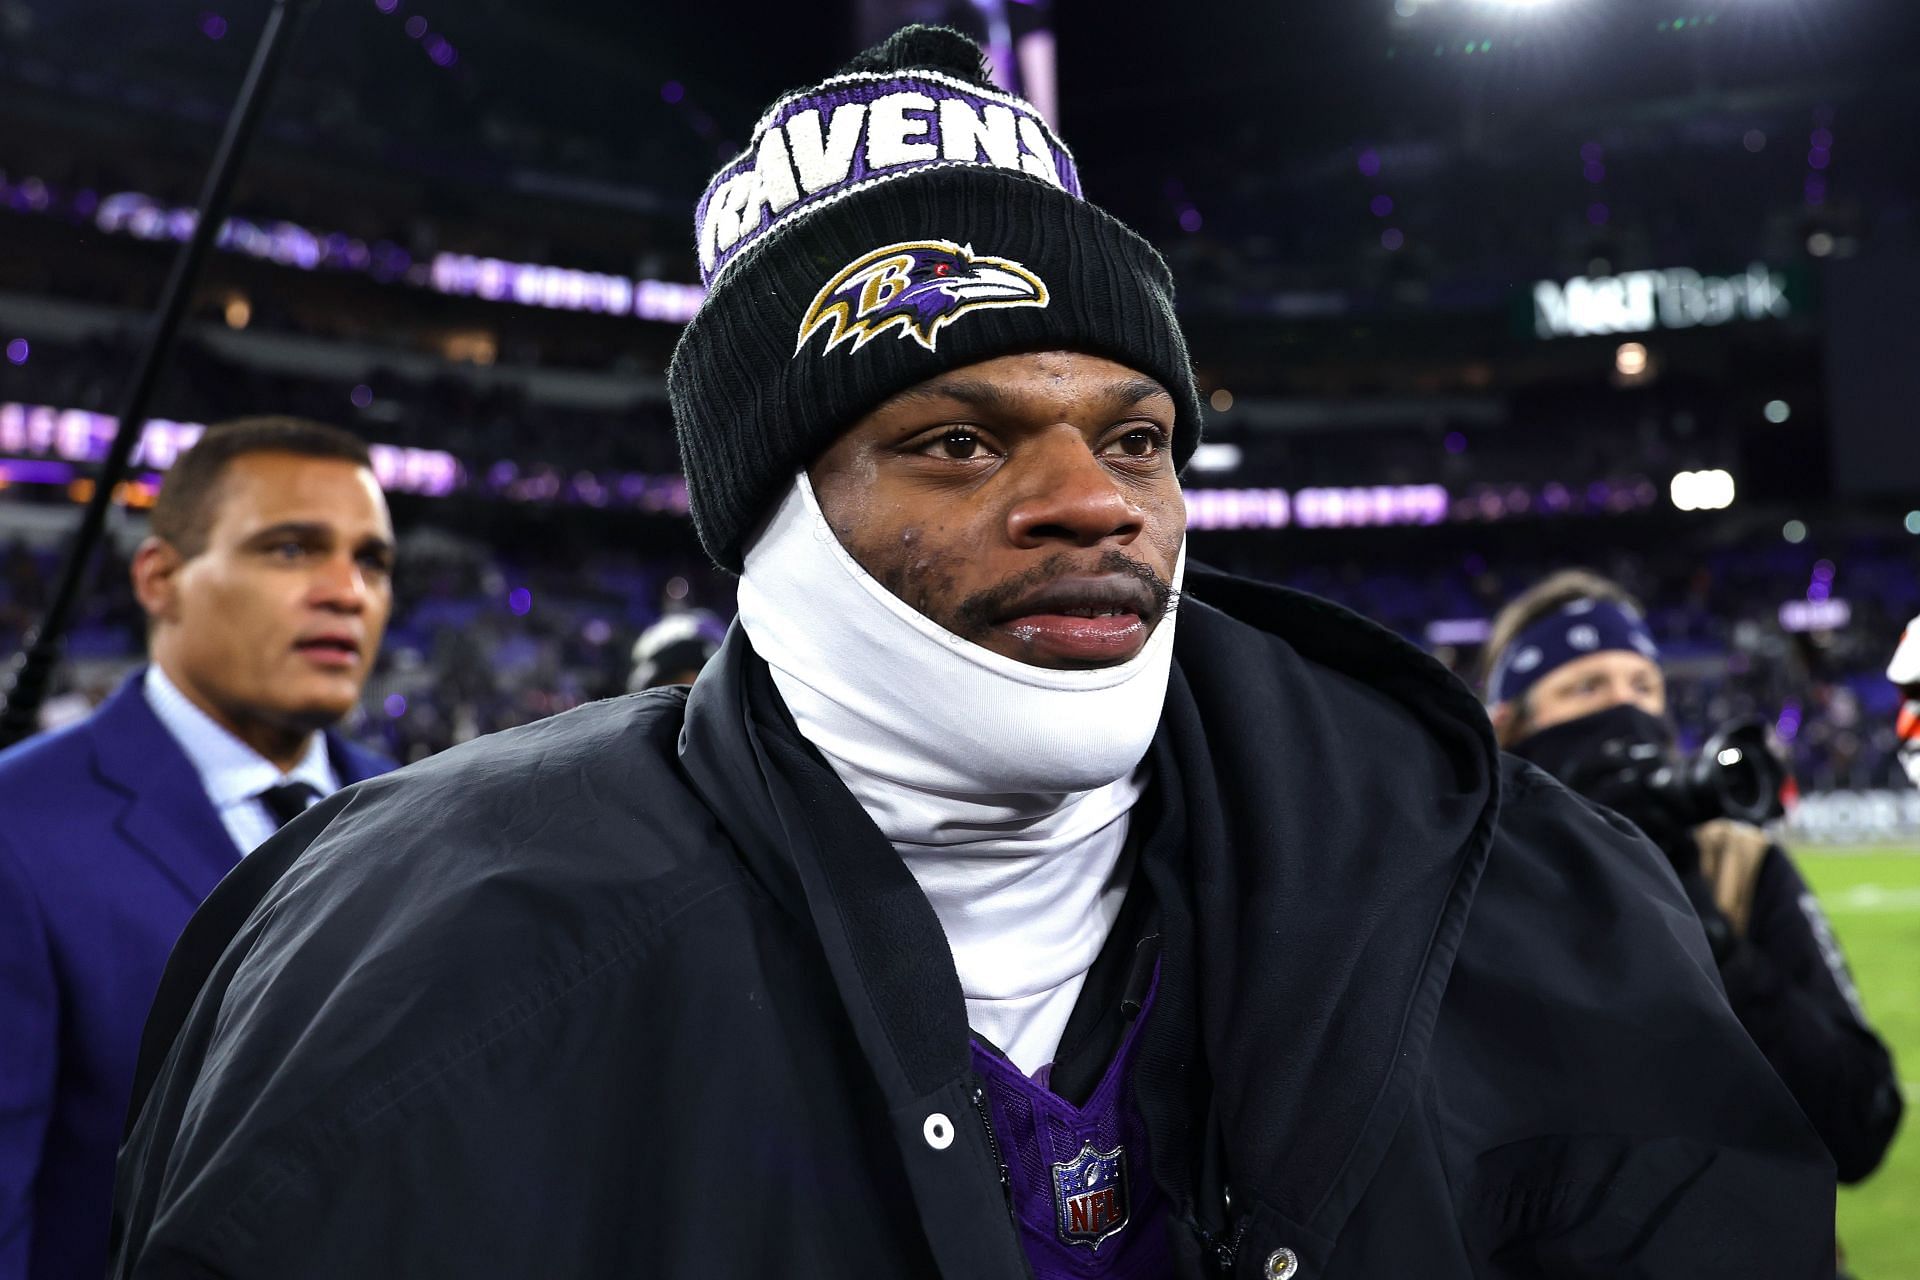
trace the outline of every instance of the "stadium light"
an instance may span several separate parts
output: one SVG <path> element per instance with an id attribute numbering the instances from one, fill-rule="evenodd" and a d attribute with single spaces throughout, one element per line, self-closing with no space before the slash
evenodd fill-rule
<path id="1" fill-rule="evenodd" d="M 1232 443 L 1200 443 L 1195 449 L 1190 459 L 1190 465 L 1198 472 L 1223 472 L 1238 469 L 1242 460 L 1242 450 L 1240 446 Z"/>
<path id="2" fill-rule="evenodd" d="M 1708 470 L 1680 472 L 1673 476 L 1670 485 L 1670 498 L 1676 508 L 1683 511 L 1703 511 L 1724 509 L 1732 505 L 1735 497 L 1735 482 L 1731 474 L 1723 470 Z"/>

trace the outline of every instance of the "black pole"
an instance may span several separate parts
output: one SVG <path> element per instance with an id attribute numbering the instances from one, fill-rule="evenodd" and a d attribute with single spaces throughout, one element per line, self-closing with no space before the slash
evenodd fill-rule
<path id="1" fill-rule="evenodd" d="M 140 355 L 119 415 L 118 427 L 58 579 L 54 596 L 39 626 L 30 632 L 22 652 L 11 663 L 0 709 L 0 749 L 18 742 L 35 732 L 41 706 L 58 660 L 68 620 L 84 589 L 113 498 L 137 445 L 158 378 L 170 353 L 204 260 L 223 224 L 231 190 L 280 66 L 294 21 L 319 0 L 273 0 L 244 81 L 202 189 L 194 231 L 175 257 L 148 340 Z"/>

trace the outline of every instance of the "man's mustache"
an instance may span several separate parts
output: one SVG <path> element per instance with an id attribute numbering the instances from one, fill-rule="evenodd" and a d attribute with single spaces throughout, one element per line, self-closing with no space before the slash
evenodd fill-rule
<path id="1" fill-rule="evenodd" d="M 1061 552 L 997 585 L 966 597 L 953 614 L 962 635 L 971 638 L 987 633 L 1027 597 L 1060 580 L 1101 575 L 1123 576 L 1131 580 L 1129 607 L 1136 607 L 1150 629 L 1177 606 L 1179 593 L 1150 566 L 1116 549 L 1108 549 L 1092 562 L 1070 552 Z"/>

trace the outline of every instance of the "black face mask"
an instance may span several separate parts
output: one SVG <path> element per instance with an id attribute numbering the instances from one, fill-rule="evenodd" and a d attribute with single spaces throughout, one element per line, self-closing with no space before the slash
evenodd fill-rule
<path id="1" fill-rule="evenodd" d="M 1689 815 L 1676 811 L 1662 783 L 1674 776 L 1674 730 L 1668 721 L 1629 704 L 1623 704 L 1539 731 L 1510 748 L 1513 753 L 1541 767 L 1575 791 L 1624 815 L 1665 849 L 1684 838 Z"/>
<path id="2" fill-rule="evenodd" d="M 1584 784 L 1594 780 L 1596 776 L 1643 760 L 1670 762 L 1675 735 L 1669 722 L 1630 704 L 1621 704 L 1535 732 L 1509 750 L 1546 770 L 1567 785 L 1586 794 Z"/>

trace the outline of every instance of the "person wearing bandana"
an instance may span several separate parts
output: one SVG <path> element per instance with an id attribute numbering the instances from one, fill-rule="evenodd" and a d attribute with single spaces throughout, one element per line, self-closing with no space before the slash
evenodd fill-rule
<path id="1" fill-rule="evenodd" d="M 1551 576 L 1513 601 L 1495 620 L 1486 655 L 1493 720 L 1503 745 L 1632 820 L 1663 850 L 1701 921 L 1732 1009 L 1798 1101 L 1833 1155 L 1841 1183 L 1860 1182 L 1880 1164 L 1900 1121 L 1904 1102 L 1892 1057 L 1870 1025 L 1838 942 L 1817 900 L 1785 850 L 1760 827 L 1722 817 L 1697 822 L 1648 784 L 1648 771 L 1673 767 L 1677 758 L 1658 646 L 1635 601 L 1614 582 L 1582 570 L 1570 570 Z M 1643 760 L 1644 766 L 1619 767 L 1628 758 Z"/>
<path id="2" fill-rule="evenodd" d="M 826 81 L 778 100 L 699 204 L 695 238 L 709 292 L 677 349 L 668 380 L 697 532 L 718 564 L 740 575 L 738 620 L 694 684 L 616 698 L 458 748 L 322 803 L 264 852 L 284 869 L 258 900 L 218 904 L 200 922 L 225 953 L 171 969 L 150 1023 L 115 1205 L 119 1277 L 523 1276 L 886 1280 L 1827 1275 L 1832 1265 L 1833 1164 L 1723 1001 L 1708 948 L 1664 859 L 1628 826 L 1499 751 L 1468 687 L 1396 635 L 1322 601 L 1189 564 L 1179 477 L 1203 422 L 1167 267 L 1145 242 L 1084 198 L 1071 154 L 1031 105 L 991 87 L 977 47 L 951 31 L 909 27 Z"/>

